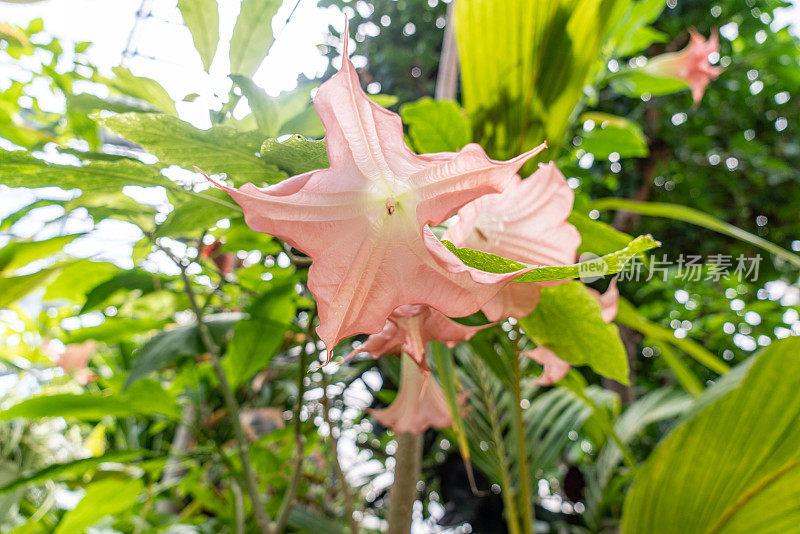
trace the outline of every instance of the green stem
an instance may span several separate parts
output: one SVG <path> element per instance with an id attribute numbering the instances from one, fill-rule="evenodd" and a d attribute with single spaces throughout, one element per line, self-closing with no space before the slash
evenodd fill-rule
<path id="1" fill-rule="evenodd" d="M 528 461 L 529 457 L 526 442 L 526 436 L 521 403 L 522 401 L 521 386 L 522 372 L 519 355 L 515 352 L 513 356 L 515 417 L 518 453 L 518 465 L 520 481 L 520 499 L 522 526 L 522 533 L 527 534 L 532 532 L 534 524 L 534 514 L 531 496 L 531 482 Z"/>
<path id="2" fill-rule="evenodd" d="M 492 394 L 489 388 L 490 382 L 482 363 L 478 357 L 476 361 L 476 369 L 479 373 L 478 383 L 489 413 L 488 421 L 491 427 L 494 444 L 493 448 L 500 467 L 499 473 L 501 488 L 501 495 L 504 505 L 507 525 L 510 534 L 521 534 L 515 494 L 511 480 L 502 431 L 498 424 L 499 414 Z"/>
<path id="3" fill-rule="evenodd" d="M 187 274 L 185 265 L 167 250 L 161 247 L 180 268 L 186 294 L 192 309 L 195 314 L 202 343 L 210 356 L 212 367 L 217 377 L 226 407 L 230 417 L 241 465 L 245 485 L 251 501 L 256 522 L 262 534 L 270 534 L 270 518 L 261 497 L 255 472 L 252 466 L 247 439 L 241 425 L 239 407 L 220 360 L 220 351 L 203 319 L 203 313 L 199 306 L 192 286 Z"/>
<path id="4" fill-rule="evenodd" d="M 387 516 L 388 525 L 387 534 L 408 534 L 411 529 L 413 504 L 417 496 L 417 483 L 420 477 L 421 469 L 422 443 L 422 434 L 403 432 L 396 435 L 397 447 L 395 454 L 394 479 L 389 496 L 389 510 Z"/>
<path id="5" fill-rule="evenodd" d="M 300 352 L 298 364 L 297 391 L 296 403 L 293 411 L 294 429 L 294 436 L 296 444 L 296 450 L 292 476 L 289 487 L 284 497 L 277 517 L 272 529 L 272 534 L 282 534 L 285 530 L 291 510 L 292 505 L 297 495 L 302 472 L 302 466 L 304 458 L 305 437 L 302 430 L 302 423 L 300 418 L 305 388 L 305 379 L 307 364 L 306 358 L 307 352 L 304 347 Z M 313 316 L 309 320 L 309 330 L 313 321 Z"/>

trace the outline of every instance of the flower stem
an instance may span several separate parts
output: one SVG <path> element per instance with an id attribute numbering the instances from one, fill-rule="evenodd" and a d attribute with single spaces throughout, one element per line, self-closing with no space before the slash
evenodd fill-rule
<path id="1" fill-rule="evenodd" d="M 218 379 L 224 402 L 230 417 L 241 465 L 245 485 L 251 501 L 256 522 L 262 534 L 269 534 L 270 520 L 268 513 L 259 492 L 257 479 L 251 460 L 247 441 L 241 425 L 239 407 L 220 360 L 220 351 L 203 319 L 203 313 L 198 304 L 193 288 L 186 272 L 186 266 L 170 252 L 162 247 L 161 250 L 165 251 L 181 270 L 181 274 L 185 287 L 185 291 L 192 309 L 195 314 L 201 341 L 210 356 L 212 367 Z"/>
<path id="2" fill-rule="evenodd" d="M 395 461 L 394 472 L 394 481 L 389 493 L 388 534 L 408 534 L 411 529 L 413 504 L 418 494 L 416 486 L 421 474 L 422 444 L 422 434 L 404 432 L 396 434 L 397 447 L 394 457 Z"/>
<path id="3" fill-rule="evenodd" d="M 518 464 L 520 483 L 520 501 L 522 525 L 522 533 L 527 534 L 533 531 L 534 523 L 534 515 L 531 496 L 531 484 L 528 461 L 529 457 L 526 442 L 525 428 L 522 411 L 521 379 L 522 375 L 519 355 L 515 353 L 513 357 L 514 379 L 514 402 L 518 455 Z"/>

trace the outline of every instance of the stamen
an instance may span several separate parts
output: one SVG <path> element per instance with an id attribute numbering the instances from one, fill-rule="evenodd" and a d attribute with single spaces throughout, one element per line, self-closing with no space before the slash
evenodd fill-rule
<path id="1" fill-rule="evenodd" d="M 392 197 L 386 199 L 385 206 L 388 214 L 391 215 L 395 212 L 396 204 L 396 200 Z"/>

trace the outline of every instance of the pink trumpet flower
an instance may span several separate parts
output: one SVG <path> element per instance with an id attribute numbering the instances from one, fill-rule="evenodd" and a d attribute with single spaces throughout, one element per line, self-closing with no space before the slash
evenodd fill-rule
<path id="1" fill-rule="evenodd" d="M 567 374 L 570 368 L 570 364 L 559 357 L 555 352 L 544 346 L 540 346 L 533 350 L 520 353 L 530 357 L 543 366 L 543 371 L 541 376 L 534 382 L 539 385 L 551 385 L 563 379 Z M 619 293 L 615 277 L 605 293 L 601 294 L 597 291 L 591 288 L 587 288 L 598 300 L 601 307 L 601 316 L 605 322 L 609 323 L 613 321 L 616 316 L 618 308 Z"/>
<path id="2" fill-rule="evenodd" d="M 314 259 L 308 274 L 308 287 L 317 299 L 320 322 L 317 332 L 326 345 L 329 360 L 334 346 L 341 340 L 355 334 L 380 332 L 393 309 L 405 304 L 426 304 L 451 317 L 466 316 L 476 311 L 508 282 L 523 271 L 497 275 L 467 267 L 436 238 L 428 225 L 439 225 L 465 204 L 485 194 L 501 192 L 525 162 L 546 147 L 546 143 L 507 162 L 492 161 L 478 145 L 470 144 L 456 154 L 414 155 L 405 144 L 400 117 L 374 103 L 364 94 L 347 52 L 347 30 L 345 34 L 341 70 L 320 87 L 313 102 L 325 128 L 330 168 L 297 175 L 267 189 L 248 184 L 238 189 L 223 187 L 242 207 L 249 228 L 278 237 Z"/>
<path id="3" fill-rule="evenodd" d="M 359 353 L 368 353 L 375 359 L 384 354 L 393 354 L 406 353 L 423 372 L 430 372 L 424 356 L 427 342 L 434 340 L 444 343 L 451 348 L 460 342 L 468 340 L 477 332 L 492 324 L 474 327 L 463 325 L 450 319 L 440 312 L 427 306 L 415 305 L 403 305 L 394 310 L 379 333 L 371 335 L 364 343 L 350 353 L 348 359 Z"/>
<path id="4" fill-rule="evenodd" d="M 695 107 L 699 104 L 709 83 L 717 78 L 723 69 L 710 64 L 709 59 L 710 54 L 719 52 L 719 40 L 717 32 L 713 32 L 707 40 L 694 29 L 690 29 L 690 42 L 683 50 L 677 52 L 661 54 L 651 59 L 643 70 L 655 76 L 680 79 L 685 81 L 689 84 Z"/>
<path id="5" fill-rule="evenodd" d="M 421 433 L 430 428 L 445 428 L 452 425 L 452 416 L 442 389 L 431 375 L 409 361 L 404 361 L 401 365 L 401 377 L 398 395 L 387 409 L 371 410 L 372 415 L 384 426 L 391 429 L 396 433 L 404 432 Z"/>
<path id="6" fill-rule="evenodd" d="M 468 204 L 458 212 L 458 220 L 445 233 L 443 238 L 449 240 L 459 247 L 467 247 L 502 256 L 520 262 L 537 265 L 573 264 L 580 241 L 580 235 L 572 224 L 565 222 L 572 209 L 574 194 L 562 174 L 552 162 L 542 166 L 529 177 L 523 180 L 516 176 L 510 185 L 500 194 L 487 195 Z M 507 285 L 491 300 L 481 308 L 489 320 L 496 321 L 506 317 L 525 317 L 534 309 L 539 299 L 541 287 L 558 283 L 514 283 Z"/>
<path id="7" fill-rule="evenodd" d="M 88 368 L 88 364 L 92 356 L 96 352 L 97 343 L 92 339 L 76 344 L 70 344 L 66 346 L 63 352 L 59 353 L 55 350 L 50 342 L 45 342 L 42 346 L 42 350 L 60 367 L 68 374 L 72 376 L 80 385 L 85 385 L 97 379 L 97 375 L 91 372 Z"/>

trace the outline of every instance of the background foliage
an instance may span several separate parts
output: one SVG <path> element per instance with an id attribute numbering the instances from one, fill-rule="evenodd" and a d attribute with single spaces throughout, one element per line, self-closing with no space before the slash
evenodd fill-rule
<path id="1" fill-rule="evenodd" d="M 649 280 L 619 282 L 623 298 L 615 327 L 601 324 L 580 283 L 567 284 L 529 318 L 488 329 L 452 350 L 433 344 L 430 364 L 452 404 L 465 391 L 468 403 L 451 429 L 426 432 L 418 522 L 428 529 L 470 525 L 473 532 L 530 532 L 535 514 L 537 531 L 644 532 L 667 528 L 689 532 L 794 532 L 797 528 L 797 340 L 799 329 L 797 274 L 800 136 L 798 38 L 770 25 L 779 1 L 560 0 L 549 2 L 460 0 L 453 14 L 461 56 L 462 85 L 456 101 L 432 101 L 448 4 L 435 0 L 319 1 L 345 10 L 366 65 L 359 72 L 367 91 L 402 115 L 411 147 L 420 153 L 456 150 L 471 141 L 481 142 L 494 157 L 506 157 L 548 139 L 552 147 L 543 158 L 556 160 L 577 196 L 571 219 L 583 236 L 583 250 L 603 255 L 625 248 L 632 235 L 653 234 L 662 244 L 655 255 L 763 255 L 759 276 L 753 281 L 707 277 L 687 282 L 674 268 Z M 0 56 L 25 71 L 9 79 L 0 98 L 0 184 L 31 191 L 28 202 L 3 210 L 0 262 L 0 372 L 8 385 L 0 387 L 0 531 L 7 532 L 80 532 L 91 526 L 122 532 L 246 532 L 258 530 L 238 441 L 244 441 L 268 513 L 279 532 L 380 531 L 386 512 L 387 473 L 398 442 L 367 413 L 392 401 L 399 378 L 399 360 L 386 358 L 320 367 L 314 301 L 306 287 L 307 259 L 286 244 L 248 229 L 237 206 L 193 170 L 225 175 L 234 183 L 270 184 L 327 164 L 320 123 L 309 102 L 318 79 L 273 99 L 251 80 L 274 40 L 268 21 L 281 5 L 276 0 L 244 0 L 229 49 L 231 87 L 222 109 L 207 109 L 213 127 L 203 131 L 180 119 L 174 101 L 159 84 L 120 67 L 102 74 L 84 56 L 91 43 L 62 44 L 34 20 L 26 29 L 0 23 Z M 719 63 L 726 69 L 695 109 L 683 84 L 650 79 L 633 69 L 647 57 L 683 47 L 689 25 L 704 33 L 723 27 Z M 178 5 L 206 71 L 221 49 L 215 1 L 181 0 Z M 564 357 L 579 366 L 552 389 L 534 385 L 540 366 L 517 356 L 533 342 L 563 343 Z M 100 234 L 124 226 L 135 233 L 136 244 L 121 255 L 91 248 Z M 53 357 L 86 350 L 89 366 L 54 366 Z M 60 113 L 40 105 L 41 90 L 64 100 Z M 232 109 L 246 98 L 251 113 L 235 120 Z M 692 509 L 685 524 L 675 523 L 676 512 Z M 226 383 L 241 413 L 231 412 Z M 584 339 L 569 328 L 593 328 Z"/>

